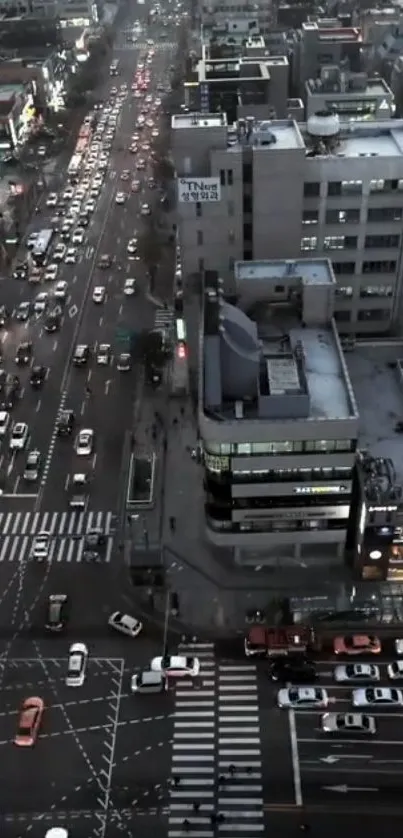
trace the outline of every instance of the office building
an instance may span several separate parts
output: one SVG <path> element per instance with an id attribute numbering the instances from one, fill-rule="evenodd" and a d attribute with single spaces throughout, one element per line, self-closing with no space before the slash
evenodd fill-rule
<path id="1" fill-rule="evenodd" d="M 204 451 L 206 536 L 212 544 L 233 549 L 236 562 L 242 564 L 284 566 L 301 563 L 305 566 L 332 565 L 343 567 L 349 527 L 354 527 L 352 507 L 354 469 L 358 430 L 358 415 L 350 380 L 332 315 L 337 283 L 328 259 L 241 262 L 235 264 L 236 306 L 226 302 L 218 275 L 206 274 L 200 362 L 198 423 Z"/>
<path id="2" fill-rule="evenodd" d="M 303 96 L 305 84 L 308 80 L 319 77 L 322 67 L 331 66 L 340 66 L 354 73 L 360 72 L 362 68 L 362 39 L 361 30 L 357 27 L 341 26 L 339 19 L 320 19 L 316 21 L 303 22 L 301 29 L 296 32 L 294 37 L 292 70 L 293 88 L 296 94 Z"/>
<path id="3" fill-rule="evenodd" d="M 390 88 L 382 78 L 369 78 L 365 72 L 357 73 L 343 72 L 339 67 L 323 67 L 318 78 L 308 80 L 305 85 L 306 120 L 322 111 L 330 111 L 339 115 L 342 120 L 380 120 L 393 118 L 395 111 L 394 97 Z"/>
<path id="4" fill-rule="evenodd" d="M 178 220 L 180 235 L 182 268 L 185 279 L 200 275 L 206 270 L 217 270 L 228 292 L 233 292 L 235 262 L 283 258 L 330 258 L 336 278 L 334 315 L 340 331 L 349 335 L 401 333 L 401 272 L 403 203 L 403 120 L 342 123 L 335 114 L 312 117 L 305 126 L 288 120 L 276 121 L 238 120 L 237 126 L 228 126 L 225 114 L 183 114 L 172 118 L 173 155 L 178 177 Z"/>
<path id="5" fill-rule="evenodd" d="M 67 20 L 73 23 L 77 26 L 87 26 L 94 22 L 97 23 L 102 19 L 103 11 L 103 0 L 19 0 L 15 3 L 8 0 L 0 0 L 0 14 L 6 15 L 9 19 L 17 15 L 27 17 L 32 16 L 44 20 Z M 0 22 L 0 31 L 2 26 Z"/>

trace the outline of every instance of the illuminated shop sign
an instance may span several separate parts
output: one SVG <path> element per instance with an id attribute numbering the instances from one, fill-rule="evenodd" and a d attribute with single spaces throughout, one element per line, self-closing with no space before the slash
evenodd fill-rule
<path id="1" fill-rule="evenodd" d="M 328 494 L 347 493 L 351 490 L 345 485 L 333 485 L 331 486 L 309 486 L 295 487 L 293 491 L 295 494 L 306 495 L 315 495 Z"/>

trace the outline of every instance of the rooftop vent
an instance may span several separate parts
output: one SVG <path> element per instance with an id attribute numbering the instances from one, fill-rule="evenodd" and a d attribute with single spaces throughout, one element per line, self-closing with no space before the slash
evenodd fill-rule
<path id="1" fill-rule="evenodd" d="M 329 139 L 338 135 L 340 131 L 340 127 L 339 116 L 329 111 L 320 111 L 308 119 L 307 126 L 308 133 L 313 137 L 320 138 L 329 138 Z"/>

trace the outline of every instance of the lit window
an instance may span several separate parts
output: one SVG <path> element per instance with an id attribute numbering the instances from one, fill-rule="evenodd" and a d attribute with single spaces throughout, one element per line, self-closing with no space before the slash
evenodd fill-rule
<path id="1" fill-rule="evenodd" d="M 316 250 L 318 241 L 317 237 L 303 237 L 301 240 L 301 250 L 304 251 L 312 251 Z"/>
<path id="2" fill-rule="evenodd" d="M 324 249 L 331 250 L 336 250 L 340 249 L 340 250 L 344 249 L 345 243 L 345 236 L 329 236 L 324 238 Z"/>

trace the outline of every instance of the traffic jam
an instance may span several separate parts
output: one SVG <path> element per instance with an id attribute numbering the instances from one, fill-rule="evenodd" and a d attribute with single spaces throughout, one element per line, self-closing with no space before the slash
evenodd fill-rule
<path id="1" fill-rule="evenodd" d="M 299 625 L 276 627 L 252 625 L 245 638 L 244 648 L 247 659 L 265 662 L 273 689 L 273 705 L 288 719 L 296 803 L 302 806 L 311 797 L 316 800 L 319 788 L 325 796 L 348 795 L 349 799 L 365 797 L 372 792 L 393 795 L 399 782 L 399 771 L 403 770 L 401 726 L 403 721 L 403 638 L 393 637 L 382 639 L 375 634 L 353 631 L 332 636 L 317 634 L 312 628 Z"/>

